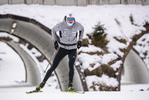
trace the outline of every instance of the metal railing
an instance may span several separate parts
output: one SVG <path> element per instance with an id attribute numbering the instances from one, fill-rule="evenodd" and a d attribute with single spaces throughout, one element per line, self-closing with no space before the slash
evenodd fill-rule
<path id="1" fill-rule="evenodd" d="M 56 5 L 71 6 L 71 5 L 75 6 L 73 5 L 77 6 L 81 6 L 94 5 L 101 5 L 108 4 L 106 5 L 119 4 L 138 4 L 145 5 L 149 5 L 149 0 L 0 0 L 0 5 L 7 4 L 33 4 L 48 5 Z"/>

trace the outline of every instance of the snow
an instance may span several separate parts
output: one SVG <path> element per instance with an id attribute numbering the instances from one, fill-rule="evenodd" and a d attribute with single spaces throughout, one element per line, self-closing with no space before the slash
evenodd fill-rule
<path id="1" fill-rule="evenodd" d="M 35 100 L 67 100 L 84 100 L 148 100 L 149 96 L 149 91 L 139 91 L 140 87 L 141 88 L 145 90 L 147 89 L 147 86 L 145 85 L 132 85 L 128 86 L 123 86 L 122 89 L 124 88 L 124 90 L 120 92 L 87 92 L 84 94 L 78 94 L 64 93 L 57 90 L 54 90 L 48 87 L 45 87 L 43 90 L 43 92 L 35 94 L 27 94 L 25 93 L 26 91 L 34 89 L 34 87 L 28 87 L 8 88 L 0 88 L 0 99 L 3 100 Z"/>
<path id="2" fill-rule="evenodd" d="M 18 38 L 7 33 L 2 33 L 1 31 L 0 37 L 11 37 L 9 38 L 13 39 L 14 42 L 18 42 L 20 40 Z"/>
<path id="3" fill-rule="evenodd" d="M 78 59 L 82 62 L 84 62 L 82 66 L 82 69 L 85 69 L 91 66 L 89 65 L 92 64 L 94 61 L 95 64 L 99 62 L 100 60 L 98 55 L 96 55 L 90 56 L 90 55 L 85 53 L 81 53 L 78 57 L 77 59 Z M 83 56 L 85 57 L 82 57 Z"/>
<path id="4" fill-rule="evenodd" d="M 111 42 L 107 44 L 107 46 L 109 49 L 108 50 L 113 53 L 113 52 L 117 52 L 115 53 L 122 57 L 124 54 L 125 53 L 123 53 L 118 49 L 125 48 L 127 45 L 124 44 L 119 42 L 115 41 L 115 39 L 111 39 L 110 41 Z M 113 46 L 113 44 L 114 44 L 114 45 Z M 112 46 L 111 47 L 111 45 L 112 45 Z"/>
<path id="5" fill-rule="evenodd" d="M 92 45 L 87 46 L 89 47 L 82 47 L 78 50 L 80 51 L 85 52 L 102 52 L 103 50 L 99 48 Z"/>
<path id="6" fill-rule="evenodd" d="M 96 55 L 90 55 L 86 53 L 93 52 L 103 52 L 102 49 L 96 47 L 90 44 L 89 47 L 82 47 L 78 52 L 84 52 L 77 56 L 79 61 L 83 62 L 81 67 L 83 70 L 88 69 L 91 71 L 95 69 L 102 64 L 106 64 L 112 60 L 117 59 L 118 56 L 123 56 L 123 53 L 119 49 L 127 47 L 132 40 L 133 36 L 138 34 L 146 29 L 142 26 L 147 22 L 149 22 L 149 6 L 133 5 L 118 5 L 88 6 L 84 7 L 68 6 L 53 6 L 31 5 L 27 5 L 21 4 L 23 5 L 4 5 L 0 6 L 0 14 L 13 14 L 26 17 L 32 18 L 38 21 L 51 29 L 54 25 L 62 21 L 66 13 L 71 9 L 74 13 L 77 21 L 81 23 L 85 28 L 85 34 L 83 38 L 88 38 L 86 34 L 90 34 L 94 31 L 93 28 L 99 23 L 104 26 L 107 37 L 106 37 L 109 42 L 107 45 L 109 52 L 108 54 L 102 56 Z M 15 100 L 43 100 L 56 99 L 54 100 L 65 99 L 69 99 L 73 100 L 80 99 L 84 99 L 90 100 L 88 99 L 110 100 L 108 99 L 117 100 L 148 100 L 149 96 L 148 91 L 138 91 L 142 88 L 145 90 L 149 87 L 149 84 L 141 85 L 128 85 L 122 86 L 121 92 L 88 92 L 84 94 L 72 94 L 62 93 L 59 89 L 55 89 L 57 86 L 57 80 L 55 83 L 56 77 L 50 79 L 48 83 L 52 87 L 46 86 L 43 93 L 34 94 L 28 95 L 24 93 L 35 88 L 36 87 L 20 87 L 14 88 L 16 87 L 6 88 L 0 88 L 0 100 L 12 100 L 12 98 Z M 12 50 L 4 43 L 0 42 L 0 52 L 6 52 L 4 54 L 0 53 L 0 58 L 3 60 L 0 60 L 0 85 L 3 84 L 12 85 L 11 83 L 20 84 L 15 82 L 15 80 L 19 82 L 24 80 L 23 71 L 24 73 L 23 66 L 18 69 L 10 66 L 16 66 L 14 62 L 19 62 L 19 65 L 22 65 L 20 59 L 16 53 Z M 87 76 L 86 78 L 88 86 L 91 86 L 92 82 L 105 84 L 109 86 L 117 86 L 118 84 L 117 80 L 113 78 L 109 77 L 103 74 L 102 77 L 92 76 Z M 149 55 L 148 34 L 147 34 L 139 40 L 136 46 L 134 46 L 136 50 L 140 53 L 140 56 L 144 58 L 144 52 L 148 51 L 148 54 L 144 60 L 149 69 Z M 41 55 L 41 54 L 34 49 L 34 48 L 30 51 L 26 49 L 26 46 L 20 45 L 25 51 L 33 57 L 40 69 L 41 77 L 45 76 L 44 75 L 43 71 L 48 63 L 46 60 L 41 63 L 38 62 L 35 57 Z M 115 70 L 120 67 L 121 61 L 118 61 L 111 66 Z M 127 40 L 126 44 L 120 43 L 115 40 L 114 37 L 121 39 L 125 39 Z M 4 34 L 0 33 L 1 36 L 7 36 L 12 37 L 15 42 L 18 42 L 18 39 L 9 35 Z M 133 18 L 133 25 L 130 20 L 130 16 L 134 17 Z M 95 66 L 91 68 L 90 64 L 93 64 L 94 62 Z M 31 53 L 36 52 L 35 55 Z M 140 43 L 144 45 L 140 46 Z M 75 63 L 79 65 L 79 62 Z M 141 40 L 145 39 L 145 41 Z M 16 74 L 13 73 L 16 72 Z M 98 88 L 100 87 L 95 87 Z"/>
<path id="7" fill-rule="evenodd" d="M 119 83 L 115 80 L 117 79 L 111 78 L 110 77 L 106 75 L 102 75 L 102 77 L 98 77 L 95 75 L 91 75 L 93 76 L 88 76 L 87 75 L 86 80 L 88 83 L 88 87 L 89 91 L 95 91 L 89 87 L 92 86 L 92 83 L 97 84 L 102 84 L 102 85 L 106 84 L 106 86 L 111 86 L 116 87 L 118 84 Z M 96 91 L 99 90 L 100 86 L 96 86 Z"/>
<path id="8" fill-rule="evenodd" d="M 110 66 L 116 71 L 120 66 L 118 66 L 122 64 L 122 61 L 120 60 Z"/>
<path id="9" fill-rule="evenodd" d="M 25 73 L 24 64 L 19 55 L 11 48 L 5 43 L 4 42 L 0 42 L 0 52 L 4 52 L 4 54 L 0 54 L 0 58 L 2 58 L 2 60 L 0 60 L 0 85 L 9 85 L 20 84 L 20 83 L 25 81 Z"/>

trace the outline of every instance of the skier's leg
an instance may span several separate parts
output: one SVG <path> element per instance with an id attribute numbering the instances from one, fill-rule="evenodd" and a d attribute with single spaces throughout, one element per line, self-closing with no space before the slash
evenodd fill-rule
<path id="1" fill-rule="evenodd" d="M 76 50 L 71 50 L 69 54 L 68 53 L 69 61 L 69 81 L 68 88 L 69 86 L 69 91 L 74 91 L 73 87 L 73 83 L 74 69 L 74 65 L 76 58 Z"/>
<path id="2" fill-rule="evenodd" d="M 47 72 L 45 77 L 44 77 L 43 81 L 46 82 L 51 75 L 52 73 L 57 67 L 60 62 L 67 54 L 68 53 L 64 50 L 66 49 L 60 48 L 57 53 L 54 59 L 53 63 L 51 67 Z"/>
<path id="3" fill-rule="evenodd" d="M 42 82 L 43 83 L 39 83 L 41 84 L 36 88 L 37 91 L 41 90 L 44 86 L 46 82 L 51 75 L 52 73 L 57 67 L 61 60 L 65 57 L 67 53 L 64 49 L 60 48 L 57 53 L 54 59 L 53 64 L 47 72 Z"/>
<path id="4" fill-rule="evenodd" d="M 74 71 L 74 63 L 76 59 L 76 49 L 72 50 L 71 51 L 68 55 L 69 59 L 69 81 L 72 82 L 73 81 Z"/>

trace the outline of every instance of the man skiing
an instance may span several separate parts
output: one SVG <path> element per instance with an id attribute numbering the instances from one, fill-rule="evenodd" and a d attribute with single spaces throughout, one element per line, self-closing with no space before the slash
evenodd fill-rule
<path id="1" fill-rule="evenodd" d="M 37 88 L 36 86 L 36 91 L 40 91 L 44 86 L 46 82 L 51 75 L 54 70 L 55 70 L 62 59 L 67 55 L 68 55 L 69 61 L 69 76 L 68 91 L 74 91 L 73 84 L 74 68 L 74 63 L 76 59 L 77 49 L 77 48 L 79 49 L 82 45 L 82 40 L 84 31 L 84 27 L 79 23 L 76 21 L 75 20 L 74 14 L 71 12 L 64 17 L 64 18 L 63 22 L 59 23 L 55 26 L 53 27 L 52 31 L 52 35 L 54 42 L 54 48 L 58 51 L 53 61 L 53 63 L 49 70 L 47 72 L 42 82 Z M 79 36 L 79 40 L 77 40 L 77 36 Z"/>

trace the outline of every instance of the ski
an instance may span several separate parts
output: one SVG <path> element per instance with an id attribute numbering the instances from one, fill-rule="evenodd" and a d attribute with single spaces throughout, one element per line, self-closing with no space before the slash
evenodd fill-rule
<path id="1" fill-rule="evenodd" d="M 63 93 L 71 93 L 80 94 L 84 94 L 86 92 L 82 91 L 84 92 L 74 91 L 63 91 Z M 26 94 L 30 94 L 35 93 L 44 92 L 42 91 L 32 90 L 34 91 L 30 91 L 26 92 Z"/>
<path id="2" fill-rule="evenodd" d="M 64 91 L 64 93 L 71 93 L 80 94 L 84 94 L 86 92 L 82 91 L 83 92 L 75 91 Z"/>
<path id="3" fill-rule="evenodd" d="M 42 92 L 42 91 L 33 90 L 33 91 L 26 92 L 26 94 L 29 94 Z"/>

